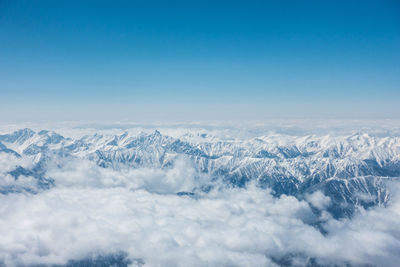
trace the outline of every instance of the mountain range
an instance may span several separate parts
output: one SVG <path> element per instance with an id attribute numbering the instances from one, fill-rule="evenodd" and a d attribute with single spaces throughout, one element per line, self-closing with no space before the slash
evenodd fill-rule
<path id="1" fill-rule="evenodd" d="M 28 167 L 16 166 L 7 173 L 17 181 L 21 175 L 33 177 L 36 185 L 32 186 L 1 184 L 0 193 L 21 192 L 37 193 L 57 185 L 57 179 L 49 176 L 47 171 L 49 165 L 61 167 L 63 161 L 70 159 L 84 159 L 95 163 L 102 168 L 117 170 L 149 168 L 154 169 L 171 169 L 177 159 L 185 158 L 196 171 L 196 177 L 205 176 L 210 177 L 206 182 L 185 192 L 174 193 L 194 196 L 199 192 L 206 192 L 218 185 L 234 187 L 245 187 L 252 183 L 271 192 L 274 196 L 289 195 L 306 200 L 308 195 L 319 190 L 332 200 L 328 210 L 335 218 L 350 217 L 357 208 L 367 208 L 378 205 L 385 206 L 390 200 L 390 183 L 399 181 L 400 174 L 400 136 L 381 137 L 360 133 L 348 135 L 294 135 L 273 134 L 247 139 L 221 138 L 205 132 L 194 133 L 190 132 L 173 137 L 156 131 L 131 134 L 128 131 L 120 134 L 91 134 L 76 138 L 67 138 L 55 132 L 46 130 L 36 131 L 26 128 L 7 134 L 0 135 L 0 152 L 16 158 L 24 158 L 32 163 Z"/>

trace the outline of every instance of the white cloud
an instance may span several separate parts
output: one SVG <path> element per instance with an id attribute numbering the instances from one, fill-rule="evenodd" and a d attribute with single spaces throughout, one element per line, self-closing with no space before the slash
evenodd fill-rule
<path id="1" fill-rule="evenodd" d="M 273 266 L 272 257 L 278 259 L 287 255 L 296 255 L 294 261 L 305 264 L 307 257 L 316 257 L 322 263 L 337 263 L 350 262 L 356 264 L 373 264 L 389 266 L 396 266 L 400 259 L 400 231 L 398 227 L 400 221 L 399 202 L 395 202 L 388 208 L 377 208 L 358 215 L 350 220 L 337 221 L 330 219 L 325 226 L 329 233 L 326 237 L 307 223 L 315 219 L 307 202 L 286 196 L 274 198 L 267 192 L 252 186 L 246 189 L 218 189 L 194 199 L 189 197 L 180 197 L 173 194 L 158 194 L 142 189 L 133 190 L 126 187 L 105 186 L 108 175 L 100 173 L 102 186 L 92 182 L 86 186 L 69 184 L 35 195 L 13 194 L 0 196 L 0 258 L 8 266 L 41 263 L 64 263 L 69 259 L 78 259 L 90 256 L 94 253 L 106 254 L 124 251 L 132 258 L 141 258 L 147 266 Z M 88 167 L 81 167 L 85 176 L 100 174 L 88 171 Z M 74 175 L 72 171 L 67 174 Z"/>
<path id="2" fill-rule="evenodd" d="M 318 191 L 315 192 L 310 194 L 307 194 L 306 196 L 306 200 L 314 207 L 318 209 L 322 210 L 328 207 L 331 203 L 331 199 L 323 194 L 322 192 Z"/>
<path id="3" fill-rule="evenodd" d="M 99 188 L 105 188 L 122 187 L 128 189 L 144 189 L 150 192 L 167 194 L 181 192 L 190 192 L 195 188 L 209 181 L 208 176 L 198 174 L 189 160 L 183 157 L 178 157 L 171 168 L 164 169 L 152 168 L 147 168 L 131 169 L 127 168 L 119 170 L 115 170 L 110 168 L 104 168 L 100 167 L 93 162 L 88 160 L 73 158 L 69 158 L 55 166 L 50 167 L 46 175 L 55 179 L 57 186 Z M 58 165 L 62 163 L 62 168 Z"/>
<path id="4" fill-rule="evenodd" d="M 16 179 L 12 176 L 10 174 L 6 174 L 1 176 L 0 181 L 0 188 L 22 188 L 29 189 L 33 191 L 37 190 L 37 181 L 34 177 L 21 175 Z"/>
<path id="5" fill-rule="evenodd" d="M 0 152 L 0 175 L 3 175 L 15 169 L 16 166 L 21 166 L 27 168 L 29 168 L 33 166 L 33 161 L 28 158 L 24 157 L 20 158 L 18 158 L 13 154 Z"/>

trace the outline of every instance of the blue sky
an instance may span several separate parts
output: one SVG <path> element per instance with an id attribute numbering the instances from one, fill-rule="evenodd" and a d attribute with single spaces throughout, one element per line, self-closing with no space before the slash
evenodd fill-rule
<path id="1" fill-rule="evenodd" d="M 301 118 L 368 119 L 400 119 L 400 1 L 186 1 L 2 1 L 0 3 L 0 120 L 78 120 L 183 120 Z"/>

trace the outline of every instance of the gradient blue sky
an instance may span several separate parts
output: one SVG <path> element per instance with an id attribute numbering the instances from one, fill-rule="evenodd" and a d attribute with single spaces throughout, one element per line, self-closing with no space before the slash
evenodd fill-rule
<path id="1" fill-rule="evenodd" d="M 207 1 L 36 1 L 0 0 L 0 120 L 75 120 L 79 119 L 144 121 L 149 120 L 269 119 L 276 118 L 395 119 L 400 119 L 400 1 Z"/>

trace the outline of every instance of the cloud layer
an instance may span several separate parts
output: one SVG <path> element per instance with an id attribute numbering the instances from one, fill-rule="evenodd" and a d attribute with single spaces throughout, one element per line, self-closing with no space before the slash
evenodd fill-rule
<path id="1" fill-rule="evenodd" d="M 388 208 L 378 207 L 367 211 L 361 210 L 354 218 L 336 221 L 324 210 L 331 200 L 319 192 L 309 195 L 302 201 L 290 196 L 272 197 L 269 192 L 251 185 L 245 189 L 217 188 L 208 193 L 200 193 L 195 197 L 175 195 L 181 191 L 189 191 L 207 181 L 206 177 L 197 177 L 189 163 L 182 158 L 171 169 L 163 170 L 143 169 L 120 171 L 101 168 L 88 161 L 72 161 L 60 168 L 50 169 L 49 174 L 55 179 L 56 187 L 38 194 L 16 194 L 0 195 L 0 261 L 9 266 L 37 264 L 63 264 L 72 259 L 80 259 L 123 252 L 131 259 L 138 259 L 146 266 L 273 266 L 281 264 L 305 265 L 312 262 L 326 265 L 333 264 L 343 265 L 347 263 L 355 265 L 371 264 L 381 266 L 398 266 L 400 262 L 400 201 L 395 193 Z M 320 213 L 313 213 L 314 208 L 319 209 Z M 393 192 L 399 191 L 394 184 Z"/>

